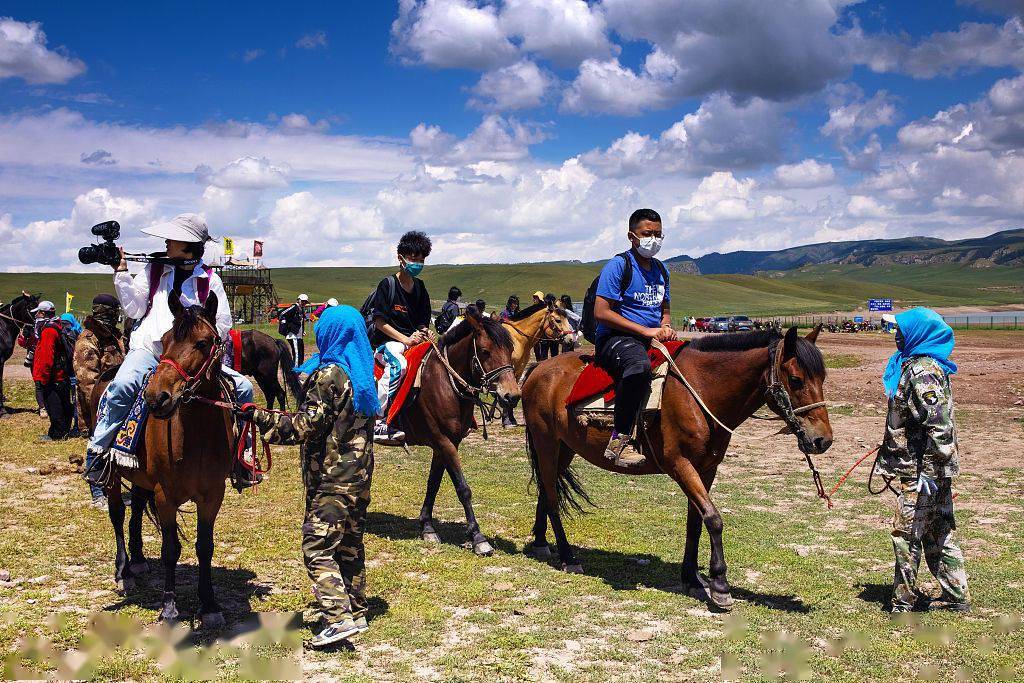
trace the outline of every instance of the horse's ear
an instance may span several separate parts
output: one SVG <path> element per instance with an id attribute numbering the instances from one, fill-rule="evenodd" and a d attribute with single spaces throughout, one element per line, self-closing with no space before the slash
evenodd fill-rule
<path id="1" fill-rule="evenodd" d="M 479 310 L 473 305 L 468 305 L 464 317 L 465 321 L 478 331 L 482 328 L 481 316 Z"/>
<path id="2" fill-rule="evenodd" d="M 554 311 L 555 309 L 555 303 L 553 302 L 548 302 L 547 306 L 547 310 L 550 311 Z"/>
<path id="3" fill-rule="evenodd" d="M 173 317 L 176 318 L 180 317 L 184 309 L 180 300 L 180 295 L 173 291 L 168 296 L 168 305 Z"/>
<path id="4" fill-rule="evenodd" d="M 798 338 L 798 331 L 795 326 L 788 329 L 784 338 L 783 355 L 784 358 L 790 358 L 795 355 L 797 338 Z"/>
<path id="5" fill-rule="evenodd" d="M 219 302 L 216 294 L 211 292 L 208 296 L 204 309 L 204 316 L 212 323 L 216 326 L 216 321 Z"/>
<path id="6" fill-rule="evenodd" d="M 809 341 L 813 344 L 815 344 L 819 334 L 822 329 L 823 325 L 820 323 L 812 329 L 804 338 Z"/>

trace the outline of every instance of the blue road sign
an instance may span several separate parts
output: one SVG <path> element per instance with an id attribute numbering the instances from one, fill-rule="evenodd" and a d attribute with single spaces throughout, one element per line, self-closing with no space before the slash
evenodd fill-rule
<path id="1" fill-rule="evenodd" d="M 887 312 L 893 310 L 893 302 L 891 298 L 886 298 L 884 299 L 869 299 L 868 302 L 869 311 L 876 312 Z"/>

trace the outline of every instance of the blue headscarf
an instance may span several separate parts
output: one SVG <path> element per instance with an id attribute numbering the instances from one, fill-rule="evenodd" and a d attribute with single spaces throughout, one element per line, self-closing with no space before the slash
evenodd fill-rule
<path id="1" fill-rule="evenodd" d="M 351 381 L 354 394 L 353 398 L 355 410 L 366 416 L 377 415 L 379 404 L 373 370 L 373 351 L 368 340 L 364 318 L 355 308 L 345 305 L 327 308 L 315 325 L 314 332 L 319 351 L 301 365 L 294 368 L 294 372 L 310 374 L 323 366 L 335 364 L 343 368 Z"/>
<path id="2" fill-rule="evenodd" d="M 72 313 L 65 313 L 60 316 L 60 320 L 68 323 L 73 333 L 77 335 L 81 333 L 83 329 L 81 324 Z"/>
<path id="3" fill-rule="evenodd" d="M 948 359 L 954 347 L 954 332 L 938 313 L 930 309 L 919 307 L 906 311 L 895 316 L 899 330 L 904 340 L 903 350 L 897 350 L 889 359 L 883 378 L 883 383 L 888 396 L 894 396 L 897 390 L 904 362 L 913 356 L 925 356 L 933 358 L 951 375 L 957 372 L 957 365 Z"/>

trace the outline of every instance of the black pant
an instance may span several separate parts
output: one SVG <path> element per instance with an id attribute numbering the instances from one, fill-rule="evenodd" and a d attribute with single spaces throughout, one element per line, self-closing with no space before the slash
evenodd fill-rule
<path id="1" fill-rule="evenodd" d="M 43 401 L 47 411 L 50 423 L 48 434 L 51 439 L 65 439 L 69 434 L 74 416 L 71 395 L 71 389 L 70 382 L 66 380 L 59 382 L 43 385 L 42 390 Z"/>
<path id="2" fill-rule="evenodd" d="M 295 364 L 298 365 L 304 362 L 304 341 L 301 337 L 297 339 L 288 339 L 289 346 L 290 345 Z"/>
<path id="3" fill-rule="evenodd" d="M 542 339 L 535 344 L 534 350 L 537 361 L 541 361 L 551 357 L 558 356 L 560 348 L 559 346 L 560 342 L 554 340 Z"/>
<path id="4" fill-rule="evenodd" d="M 616 395 L 614 417 L 614 428 L 618 434 L 630 434 L 649 391 L 652 374 L 651 364 L 648 354 L 649 341 L 625 334 L 613 334 L 599 340 L 596 350 L 595 359 L 596 363 L 610 374 L 615 381 Z"/>

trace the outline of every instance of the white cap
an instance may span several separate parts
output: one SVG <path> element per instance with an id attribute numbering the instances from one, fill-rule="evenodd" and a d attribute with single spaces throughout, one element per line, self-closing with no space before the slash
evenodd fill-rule
<path id="1" fill-rule="evenodd" d="M 882 314 L 882 321 L 886 323 L 893 324 L 897 324 L 896 320 L 895 315 L 888 313 Z"/>
<path id="2" fill-rule="evenodd" d="M 55 312 L 55 306 L 53 302 L 47 300 L 43 300 L 34 308 L 29 312 L 34 313 L 42 311 L 49 312 Z"/>
<path id="3" fill-rule="evenodd" d="M 308 302 L 310 298 L 305 294 L 303 293 L 298 295 L 297 300 Z"/>
<path id="4" fill-rule="evenodd" d="M 327 307 L 331 307 L 338 306 L 339 304 L 338 300 L 336 298 L 332 297 L 328 299 L 326 303 Z"/>
<path id="5" fill-rule="evenodd" d="M 181 214 L 166 222 L 142 229 L 141 232 L 156 237 L 190 243 L 200 243 L 213 240 L 208 231 L 206 223 L 198 214 L 190 213 Z"/>

